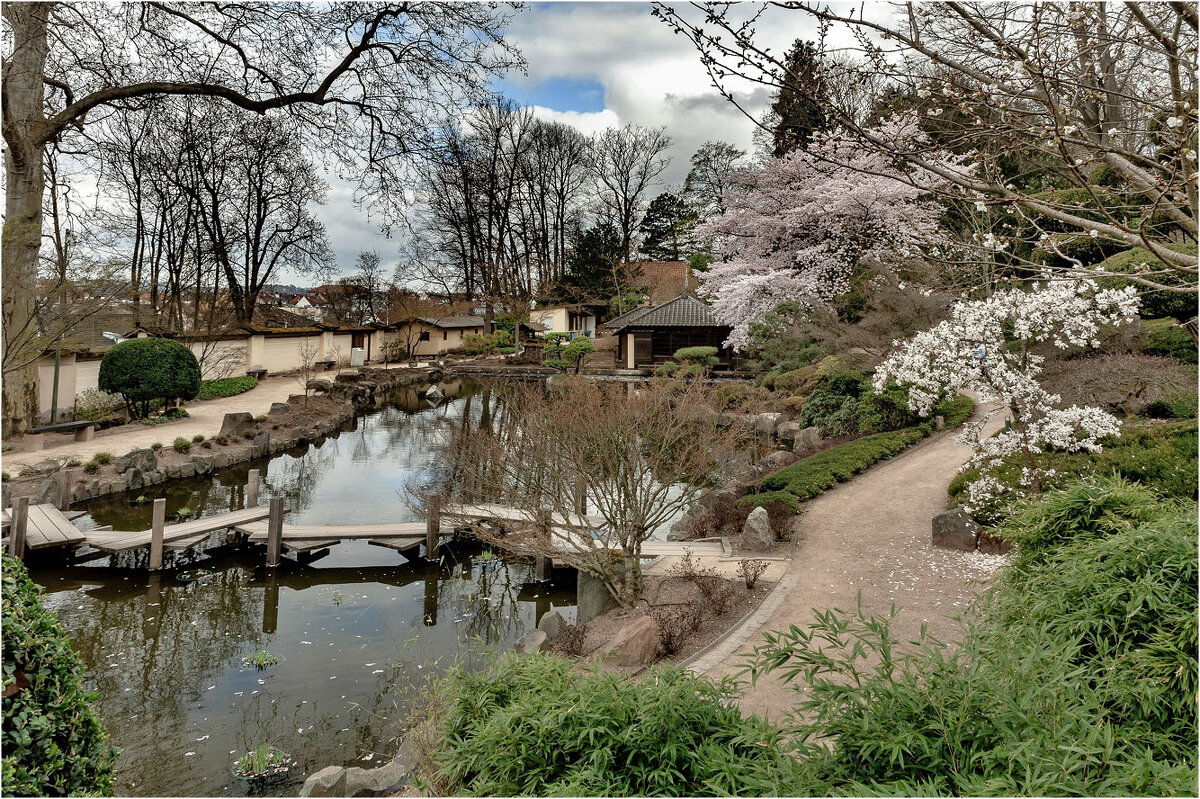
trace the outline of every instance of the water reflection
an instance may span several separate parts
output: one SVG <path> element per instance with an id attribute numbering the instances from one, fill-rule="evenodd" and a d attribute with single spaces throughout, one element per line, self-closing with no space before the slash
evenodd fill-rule
<path id="1" fill-rule="evenodd" d="M 47 588 L 46 605 L 57 612 L 89 670 L 88 687 L 99 692 L 98 709 L 114 742 L 123 749 L 114 779 L 118 795 L 239 795 L 253 788 L 229 773 L 235 756 L 264 741 L 292 754 L 299 765 L 266 792 L 294 795 L 307 774 L 331 764 L 373 766 L 389 757 L 427 678 L 460 657 L 470 664 L 490 648 L 507 648 L 553 606 L 574 618 L 573 574 L 559 573 L 560 583 L 536 584 L 531 565 L 496 559 L 472 541 L 449 541 L 436 562 L 408 561 L 398 553 L 360 541 L 342 543 L 299 562 L 288 558 L 277 570 L 264 568 L 261 547 L 236 547 L 214 537 L 198 556 L 178 558 L 159 574 L 128 568 L 137 562 L 132 553 L 83 565 L 35 567 L 34 577 Z M 291 521 L 302 524 L 399 521 L 415 519 L 397 491 L 407 480 L 423 481 L 438 463 L 437 441 L 448 426 L 474 423 L 485 410 L 477 386 L 442 387 L 454 399 L 432 408 L 412 390 L 313 446 L 224 470 L 214 477 L 147 488 L 145 503 L 96 500 L 85 505 L 92 523 L 133 530 L 149 526 L 151 499 L 167 497 L 169 513 L 185 507 L 206 516 L 242 507 L 247 470 L 262 471 L 261 501 L 284 495 Z M 243 667 L 241 660 L 261 647 L 281 656 L 281 663 L 264 671 Z M 195 566 L 212 573 L 192 582 L 177 579 Z"/>

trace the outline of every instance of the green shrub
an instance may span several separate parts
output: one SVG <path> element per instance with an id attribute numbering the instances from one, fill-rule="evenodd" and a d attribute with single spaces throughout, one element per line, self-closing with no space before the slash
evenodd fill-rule
<path id="1" fill-rule="evenodd" d="M 739 501 L 739 505 L 768 507 L 780 503 L 798 511 L 800 502 L 814 497 L 840 482 L 844 482 L 881 460 L 891 457 L 933 432 L 935 428 L 934 421 L 927 421 L 918 426 L 866 436 L 827 449 L 805 458 L 777 471 L 750 488 L 750 493 Z M 935 407 L 934 414 L 943 416 L 947 427 L 957 426 L 971 417 L 975 405 L 968 397 L 959 396 Z"/>
<path id="2" fill-rule="evenodd" d="M 243 376 L 201 381 L 199 389 L 195 399 L 204 400 L 234 396 L 250 390 L 256 387 L 258 380 L 252 376 Z"/>
<path id="3" fill-rule="evenodd" d="M 506 345 L 497 347 L 496 351 L 500 354 L 506 355 L 510 355 L 515 353 L 515 347 Z"/>
<path id="4" fill-rule="evenodd" d="M 755 395 L 755 388 L 748 384 L 738 381 L 721 383 L 714 391 L 712 397 L 712 402 L 717 411 L 732 411 L 741 410 Z"/>
<path id="5" fill-rule="evenodd" d="M 205 436 L 201 434 L 198 434 L 192 437 L 192 442 L 197 444 L 205 442 Z"/>
<path id="6" fill-rule="evenodd" d="M 118 751 L 111 746 L 93 706 L 98 696 L 83 691 L 84 667 L 54 615 L 40 605 L 41 589 L 30 580 L 22 563 L 6 555 L 3 559 L 3 732 L 3 782 L 5 795 L 105 795 L 113 793 L 110 775 Z"/>
<path id="7" fill-rule="evenodd" d="M 107 452 L 101 452 L 95 454 L 93 458 L 95 461 L 101 465 L 107 465 L 111 463 L 113 459 L 112 454 Z"/>
<path id="8" fill-rule="evenodd" d="M 718 348 L 710 346 L 696 346 L 677 349 L 673 356 L 675 360 L 691 365 L 698 365 L 705 369 L 710 369 L 718 364 L 719 360 L 717 356 Z"/>
<path id="9" fill-rule="evenodd" d="M 176 452 L 183 453 L 189 452 L 191 448 L 191 443 L 185 437 L 177 437 L 173 443 L 173 448 Z"/>
<path id="10" fill-rule="evenodd" d="M 78 467 L 82 464 L 81 460 L 77 458 L 69 458 L 64 465 L 68 468 Z"/>
<path id="11" fill-rule="evenodd" d="M 94 474 L 98 472 L 100 468 L 100 464 L 94 459 L 89 461 L 82 467 L 84 472 L 88 474 Z"/>
<path id="12" fill-rule="evenodd" d="M 106 353 L 101 363 L 98 381 L 100 389 L 123 396 L 132 419 L 149 415 L 151 401 L 173 398 L 191 399 L 198 394 L 200 383 L 200 366 L 189 348 L 175 341 L 158 338 L 141 338 L 118 343 Z"/>
<path id="13" fill-rule="evenodd" d="M 74 410 L 74 418 L 81 421 L 83 420 L 99 422 L 109 417 L 115 412 L 125 406 L 123 398 L 118 394 L 113 394 L 97 389 L 89 389 L 78 394 L 75 399 Z"/>
<path id="14" fill-rule="evenodd" d="M 461 349 L 464 353 L 473 355 L 490 353 L 496 351 L 499 347 L 511 346 L 513 342 L 512 333 L 506 330 L 497 329 L 490 335 L 484 335 L 476 333 L 469 333 L 464 335 Z"/>
<path id="15" fill-rule="evenodd" d="M 753 677 L 775 670 L 804 693 L 790 731 L 800 742 L 801 780 L 788 787 L 795 795 L 1195 795 L 1197 774 L 1197 547 L 1194 503 L 1165 503 L 1150 490 L 1104 479 L 1053 492 L 1007 524 L 1002 533 L 1019 541 L 1017 556 L 993 592 L 981 599 L 967 619 L 960 647 L 927 640 L 914 655 L 899 658 L 891 618 L 836 611 L 818 613 L 815 624 L 770 634 L 754 654 Z"/>
<path id="16" fill-rule="evenodd" d="M 730 699 L 730 687 L 676 668 L 653 668 L 636 683 L 613 673 L 577 668 L 571 662 L 536 652 L 519 658 L 509 657 L 487 671 L 470 675 L 456 671 L 439 687 L 450 699 L 437 725 L 438 742 L 430 766 L 417 780 L 440 795 L 464 793 L 485 796 L 640 796 L 787 795 L 790 775 L 799 769 L 778 729 L 757 718 L 744 718 Z"/>
<path id="17" fill-rule="evenodd" d="M 565 343 L 562 338 L 563 334 L 550 334 L 545 345 L 545 352 L 549 357 L 542 361 L 544 366 L 557 369 L 564 374 L 571 371 L 578 374 L 587 355 L 596 351 L 590 338 L 579 336 Z"/>
<path id="18" fill-rule="evenodd" d="M 161 442 L 156 442 L 151 445 L 151 449 L 157 452 L 162 449 L 163 445 Z"/>
<path id="19" fill-rule="evenodd" d="M 1047 452 L 1036 455 L 1035 460 L 1040 468 L 1054 470 L 1056 476 L 1046 481 L 1045 488 L 1051 488 L 1082 476 L 1095 475 L 1104 476 L 1115 475 L 1129 481 L 1152 487 L 1161 494 L 1172 498 L 1193 499 L 1198 495 L 1197 452 L 1200 445 L 1196 419 L 1169 423 L 1155 422 L 1126 423 L 1119 438 L 1102 441 L 1104 448 L 1100 453 L 1075 453 Z M 1025 464 L 1024 458 L 1011 457 L 992 473 L 1005 485 L 1015 489 Z M 958 475 L 949 487 L 950 497 L 961 498 L 968 484 L 979 476 L 978 470 L 969 470 Z M 989 521 L 1004 510 L 1002 506 L 982 509 L 976 516 L 984 521 Z"/>
<path id="20" fill-rule="evenodd" d="M 1184 363 L 1193 364 L 1198 363 L 1198 352 L 1196 343 L 1185 329 L 1177 325 L 1171 324 L 1147 324 L 1148 334 L 1146 342 L 1142 347 L 1142 353 L 1172 358 Z"/>

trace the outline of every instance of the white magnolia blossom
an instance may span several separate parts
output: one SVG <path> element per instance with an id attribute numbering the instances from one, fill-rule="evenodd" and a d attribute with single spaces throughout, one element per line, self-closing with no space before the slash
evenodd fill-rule
<path id="1" fill-rule="evenodd" d="M 1178 128 L 1183 125 L 1183 120 L 1178 117 L 1172 116 L 1167 118 L 1166 123 L 1169 128 L 1174 129 Z"/>
<path id="2" fill-rule="evenodd" d="M 1134 287 L 1099 290 L 1093 281 L 1050 280 L 1028 292 L 1017 289 L 999 292 L 985 299 L 959 302 L 952 308 L 949 319 L 901 344 L 877 370 L 873 387 L 880 392 L 892 381 L 908 386 L 910 408 L 927 416 L 938 401 L 962 393 L 974 393 L 982 403 L 998 405 L 981 420 L 967 425 L 958 440 L 973 445 L 976 452 L 963 468 L 991 469 L 1013 454 L 1025 454 L 1030 460 L 1022 476 L 1024 486 L 1037 485 L 1050 474 L 1033 467 L 1031 456 L 1048 448 L 1064 451 L 1100 451 L 1099 439 L 1120 433 L 1118 419 L 1096 407 L 1058 407 L 1062 397 L 1047 392 L 1037 381 L 1043 358 L 1028 351 L 1031 344 L 1051 341 L 1056 347 L 1099 347 L 1099 328 L 1127 323 L 1136 316 L 1138 301 Z M 968 507 L 977 507 L 1004 489 L 994 476 L 985 474 L 968 488 Z M 988 417 L 1005 410 L 1011 415 L 1011 426 L 998 436 L 982 438 L 981 432 Z M 1010 349 L 1006 332 L 1021 345 Z"/>

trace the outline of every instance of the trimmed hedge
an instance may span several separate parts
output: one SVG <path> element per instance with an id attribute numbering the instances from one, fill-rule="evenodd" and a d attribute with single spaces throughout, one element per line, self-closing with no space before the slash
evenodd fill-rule
<path id="1" fill-rule="evenodd" d="M 3 559 L 3 727 L 2 738 L 3 754 L 2 777 L 5 795 L 111 795 L 111 773 L 118 751 L 111 745 L 92 704 L 98 695 L 82 690 L 84 668 L 54 614 L 40 606 L 41 588 L 35 585 L 20 562 L 6 555 Z"/>
<path id="2" fill-rule="evenodd" d="M 779 502 L 798 511 L 800 502 L 817 496 L 823 491 L 849 479 L 874 464 L 892 456 L 929 435 L 935 430 L 934 422 L 928 421 L 918 426 L 871 435 L 836 446 L 803 459 L 768 476 L 751 489 L 753 493 L 741 499 L 738 503 L 745 506 L 767 506 Z M 937 413 L 944 416 L 947 427 L 957 426 L 971 417 L 975 404 L 968 398 L 960 396 L 938 407 Z"/>
<path id="3" fill-rule="evenodd" d="M 148 416 L 151 401 L 176 398 L 189 400 L 195 397 L 199 391 L 201 376 L 199 364 L 191 350 L 179 342 L 158 338 L 141 338 L 118 343 L 103 356 L 98 377 L 99 389 L 111 393 L 120 393 L 125 400 L 132 418 Z"/>
<path id="4" fill-rule="evenodd" d="M 194 399 L 201 400 L 230 397 L 246 392 L 256 387 L 258 380 L 252 376 L 244 376 L 201 381 L 198 393 Z"/>

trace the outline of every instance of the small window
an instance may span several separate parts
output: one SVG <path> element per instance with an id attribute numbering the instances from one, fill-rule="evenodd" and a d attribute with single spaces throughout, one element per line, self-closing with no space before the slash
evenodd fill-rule
<path id="1" fill-rule="evenodd" d="M 445 331 L 443 331 L 443 341 L 446 341 L 448 338 L 448 333 Z"/>
<path id="2" fill-rule="evenodd" d="M 430 334 L 428 331 L 424 331 L 419 334 L 419 342 L 426 342 L 430 341 Z"/>

